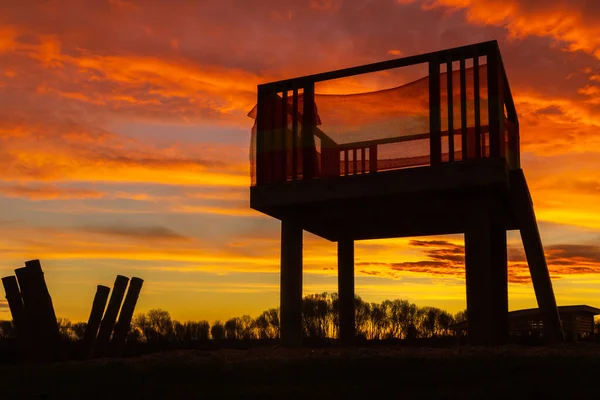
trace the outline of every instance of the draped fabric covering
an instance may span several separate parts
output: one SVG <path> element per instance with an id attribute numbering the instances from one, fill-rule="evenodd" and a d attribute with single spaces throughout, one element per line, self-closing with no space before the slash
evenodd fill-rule
<path id="1" fill-rule="evenodd" d="M 307 144 L 300 139 L 303 125 L 307 125 L 303 119 L 304 94 L 300 92 L 297 97 L 295 111 L 292 93 L 273 95 L 264 105 L 263 134 L 266 142 L 261 151 L 272 153 L 270 168 L 283 170 L 279 178 L 290 181 L 295 159 L 297 173 L 302 176 L 302 158 L 306 157 L 305 146 L 312 145 L 316 152 L 315 163 L 316 177 L 330 175 L 368 172 L 365 166 L 370 165 L 378 171 L 424 165 L 429 165 L 429 78 L 425 77 L 412 82 L 388 89 L 356 94 L 315 94 L 311 125 L 314 140 Z M 456 69 L 452 74 L 453 129 L 455 160 L 460 160 L 462 152 L 461 132 L 463 128 L 461 119 L 460 72 Z M 479 67 L 481 140 L 483 153 L 489 152 L 487 90 L 487 69 L 485 64 Z M 448 104 L 447 75 L 443 72 L 440 77 L 442 148 L 442 160 L 449 159 Z M 466 68 L 466 131 L 475 132 L 474 68 Z M 252 130 L 250 153 L 252 184 L 256 184 L 257 132 L 257 105 L 247 115 L 255 120 Z M 294 130 L 294 118 L 297 124 Z"/>

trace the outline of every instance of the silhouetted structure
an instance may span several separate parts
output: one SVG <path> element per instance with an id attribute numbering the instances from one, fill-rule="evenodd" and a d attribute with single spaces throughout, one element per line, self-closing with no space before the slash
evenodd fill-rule
<path id="1" fill-rule="evenodd" d="M 558 311 L 564 331 L 568 339 L 572 341 L 593 336 L 594 332 L 594 315 L 600 315 L 600 309 L 585 305 L 574 305 L 570 306 L 558 306 Z M 512 311 L 508 313 L 509 327 L 509 334 L 512 336 L 518 336 L 525 337 L 535 335 L 544 336 L 544 326 L 542 314 L 539 308 L 532 308 Z M 468 331 L 468 326 L 467 322 L 463 322 L 451 326 L 451 330 L 456 331 Z"/>
<path id="2" fill-rule="evenodd" d="M 105 356 L 107 351 L 113 330 L 129 280 L 129 278 L 121 275 L 117 275 L 110 298 L 109 302 L 101 322 L 94 348 L 93 354 L 97 357 Z"/>
<path id="3" fill-rule="evenodd" d="M 25 308 L 22 299 L 17 280 L 15 276 L 9 276 L 2 278 L 2 281 L 6 295 L 7 300 L 19 341 L 19 345 L 23 348 L 22 349 L 27 351 L 30 345 L 28 323 Z"/>
<path id="4" fill-rule="evenodd" d="M 118 321 L 114 329 L 113 337 L 111 343 L 111 356 L 119 357 L 122 355 L 128 333 L 130 329 L 131 322 L 137 301 L 143 284 L 143 280 L 134 276 L 130 281 L 128 290 L 120 312 Z"/>
<path id="5" fill-rule="evenodd" d="M 98 285 L 87 324 L 82 344 L 82 353 L 84 358 L 88 358 L 91 357 L 93 352 L 99 327 L 107 304 L 110 288 L 102 285 Z"/>
<path id="6" fill-rule="evenodd" d="M 39 259 L 25 262 L 25 267 L 16 269 L 15 276 L 2 277 L 2 281 L 20 345 L 26 352 L 29 359 L 37 361 L 64 360 L 65 356 L 62 350 L 60 333 L 52 301 L 44 277 Z M 81 357 L 86 358 L 105 355 L 110 342 L 113 355 L 121 356 L 136 304 L 144 281 L 136 277 L 132 278 L 126 298 L 121 310 L 121 305 L 129 279 L 118 274 L 108 306 L 106 306 L 110 288 L 106 286 L 98 285 L 83 339 L 81 349 Z M 115 328 L 118 315 L 119 320 Z"/>
<path id="7" fill-rule="evenodd" d="M 55 360 L 62 359 L 60 340 L 60 335 L 52 301 L 45 281 L 43 272 L 39 260 L 31 260 L 24 263 L 25 267 L 19 268 L 15 270 L 22 298 L 29 330 L 29 339 L 32 341 L 30 346 L 32 358 L 40 361 Z"/>
<path id="8" fill-rule="evenodd" d="M 302 263 L 302 234 L 304 230 L 338 243 L 339 304 L 340 340 L 348 344 L 354 337 L 354 240 L 365 239 L 465 233 L 466 288 L 470 341 L 474 344 L 498 344 L 507 341 L 508 318 L 506 230 L 520 229 L 538 303 L 542 312 L 547 338 L 560 340 L 563 333 L 528 188 L 520 164 L 518 119 L 497 42 L 493 41 L 442 51 L 259 85 L 257 106 L 248 115 L 255 118 L 251 150 L 251 207 L 282 221 L 281 254 L 281 342 L 287 345 L 299 345 L 301 341 Z M 351 95 L 315 94 L 315 83 L 381 71 L 393 76 L 394 68 L 423 64 L 429 73 L 425 78 L 391 89 Z"/>

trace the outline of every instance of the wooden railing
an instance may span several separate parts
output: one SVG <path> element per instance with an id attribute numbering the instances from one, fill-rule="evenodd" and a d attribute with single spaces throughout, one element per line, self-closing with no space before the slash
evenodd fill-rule
<path id="1" fill-rule="evenodd" d="M 256 160 L 256 185 L 330 177 L 360 173 L 372 173 L 382 171 L 378 166 L 378 147 L 387 144 L 416 140 L 429 139 L 429 155 L 427 165 L 436 166 L 447 162 L 486 157 L 504 157 L 511 169 L 520 168 L 519 139 L 519 123 L 497 42 L 493 41 L 457 48 L 286 80 L 258 86 Z M 422 63 L 429 63 L 429 132 L 416 135 L 393 137 L 346 144 L 337 144 L 316 126 L 314 83 Z M 446 73 L 447 103 L 444 108 L 441 101 L 441 66 L 445 65 L 446 71 L 453 71 L 453 62 L 459 62 L 460 108 L 461 128 L 454 128 L 454 90 L 453 73 Z M 474 127 L 467 127 L 467 101 L 466 60 L 472 60 L 474 81 Z M 488 124 L 483 127 L 481 118 L 480 57 L 486 57 L 487 71 Z M 448 128 L 442 132 L 442 112 L 447 113 Z M 455 139 L 460 134 L 461 152 L 455 151 Z M 448 149 L 442 154 L 442 139 L 447 137 Z M 300 95 L 303 103 L 300 111 Z"/>

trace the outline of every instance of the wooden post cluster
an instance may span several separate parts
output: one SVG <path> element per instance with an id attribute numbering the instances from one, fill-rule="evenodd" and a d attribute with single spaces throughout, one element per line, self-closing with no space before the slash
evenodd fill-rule
<path id="1" fill-rule="evenodd" d="M 52 301 L 39 260 L 26 261 L 25 267 L 15 269 L 15 275 L 3 277 L 2 282 L 16 331 L 19 344 L 30 361 L 59 361 L 65 359 L 57 320 Z M 87 326 L 82 343 L 82 358 L 110 355 L 118 357 L 122 355 L 133 314 L 143 283 L 142 279 L 135 277 L 131 279 L 118 274 L 109 300 L 110 287 L 98 285 Z"/>
<path id="2" fill-rule="evenodd" d="M 39 260 L 26 261 L 25 266 L 15 270 L 15 276 L 9 276 L 2 278 L 6 296 L 17 332 L 20 344 L 27 355 L 28 359 L 32 361 L 55 361 L 64 358 L 61 350 L 59 329 L 51 297 L 48 290 Z"/>
<path id="3" fill-rule="evenodd" d="M 112 356 L 121 357 L 134 311 L 143 283 L 142 279 L 134 277 L 130 280 L 126 276 L 118 275 L 115 280 L 112 292 L 109 299 L 109 288 L 105 286 L 98 286 L 85 334 L 83 353 L 85 358 Z"/>

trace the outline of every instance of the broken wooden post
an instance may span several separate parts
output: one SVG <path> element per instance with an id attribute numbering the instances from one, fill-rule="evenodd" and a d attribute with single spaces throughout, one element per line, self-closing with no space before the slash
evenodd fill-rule
<path id="1" fill-rule="evenodd" d="M 27 328 L 27 320 L 23 303 L 17 280 L 15 276 L 2 277 L 2 280 L 10 312 L 11 312 L 12 318 L 17 334 L 17 339 L 19 344 L 23 350 L 29 353 L 31 350 L 30 345 L 29 332 Z"/>
<path id="2" fill-rule="evenodd" d="M 101 357 L 105 355 L 108 347 L 115 322 L 117 318 L 129 279 L 126 277 L 121 275 L 117 275 L 106 311 L 102 320 L 100 326 L 93 352 L 94 356 Z"/>
<path id="3" fill-rule="evenodd" d="M 137 301 L 143 284 L 143 280 L 137 277 L 133 277 L 130 282 L 128 290 L 120 312 L 118 321 L 115 327 L 113 338 L 111 344 L 111 354 L 116 357 L 121 357 L 122 355 L 126 340 Z"/>
<path id="4" fill-rule="evenodd" d="M 30 260 L 25 263 L 25 267 L 19 268 L 15 270 L 22 297 L 26 315 L 30 328 L 31 336 L 36 352 L 35 359 L 47 361 L 53 359 L 60 359 L 62 354 L 60 343 L 60 336 L 58 325 L 51 298 L 44 277 L 39 260 Z"/>
<path id="5" fill-rule="evenodd" d="M 85 359 L 91 357 L 99 327 L 107 304 L 110 288 L 102 285 L 97 285 L 97 291 L 94 298 L 84 337 L 82 343 L 82 354 Z"/>

